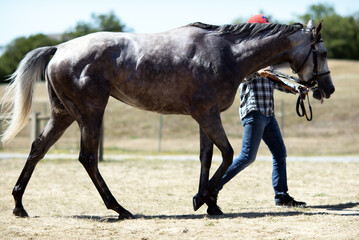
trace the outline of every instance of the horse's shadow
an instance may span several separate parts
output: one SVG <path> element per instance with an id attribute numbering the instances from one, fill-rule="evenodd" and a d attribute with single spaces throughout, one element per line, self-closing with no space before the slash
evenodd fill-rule
<path id="1" fill-rule="evenodd" d="M 180 220 L 193 219 L 202 219 L 206 218 L 213 219 L 247 218 L 262 218 L 267 216 L 278 217 L 284 217 L 302 215 L 324 215 L 322 214 L 332 215 L 330 214 L 341 216 L 359 216 L 359 209 L 351 209 L 358 206 L 359 206 L 359 202 L 354 203 L 350 202 L 348 203 L 343 203 L 332 205 L 317 205 L 309 206 L 305 208 L 288 208 L 288 211 L 276 211 L 252 212 L 230 213 L 225 214 L 218 216 L 210 216 L 206 214 L 197 214 L 175 215 L 147 215 L 139 214 L 135 215 L 135 219 L 144 219 L 148 220 L 155 219 L 176 219 Z M 102 217 L 100 216 L 86 215 L 74 215 L 69 218 L 74 218 L 102 222 L 116 222 L 121 221 L 114 215 Z"/>

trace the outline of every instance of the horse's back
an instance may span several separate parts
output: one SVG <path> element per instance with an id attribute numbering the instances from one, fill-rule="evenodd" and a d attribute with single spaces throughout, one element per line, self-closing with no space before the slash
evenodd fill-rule
<path id="1" fill-rule="evenodd" d="M 155 34 L 114 33 L 104 32 L 96 33 L 75 39 L 60 45 L 56 54 L 49 64 L 49 73 L 53 85 L 72 85 L 71 92 L 82 92 L 87 88 L 92 88 L 94 93 L 95 89 L 105 92 L 119 100 L 133 106 L 152 111 L 167 113 L 189 114 L 193 109 L 193 98 L 198 95 L 206 95 L 208 103 L 216 94 L 211 83 L 215 81 L 214 70 L 216 63 L 210 59 L 213 52 L 204 51 L 207 47 L 204 42 L 203 30 L 190 27 L 183 27 L 166 32 Z M 203 84 L 207 84 L 204 89 Z"/>

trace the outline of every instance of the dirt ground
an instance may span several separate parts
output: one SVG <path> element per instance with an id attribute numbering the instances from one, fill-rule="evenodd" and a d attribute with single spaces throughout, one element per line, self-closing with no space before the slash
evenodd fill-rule
<path id="1" fill-rule="evenodd" d="M 0 239 L 135 239 L 139 240 L 178 239 L 351 239 L 359 239 L 359 163 L 309 162 L 288 162 L 288 176 L 289 192 L 295 199 L 307 202 L 308 208 L 274 208 L 273 193 L 271 185 L 271 163 L 266 161 L 257 161 L 226 185 L 220 194 L 218 202 L 225 214 L 218 217 L 208 217 L 204 206 L 195 213 L 192 208 L 192 197 L 197 192 L 199 176 L 199 161 L 139 160 L 107 161 L 100 164 L 100 170 L 110 189 L 121 205 L 137 216 L 135 220 L 118 221 L 116 213 L 107 209 L 87 174 L 79 162 L 71 160 L 44 160 L 39 163 L 26 190 L 23 201 L 30 218 L 21 219 L 11 215 L 14 204 L 11 194 L 12 189 L 23 167 L 24 160 L 9 159 L 0 161 Z M 211 173 L 218 166 L 219 162 L 213 162 Z"/>

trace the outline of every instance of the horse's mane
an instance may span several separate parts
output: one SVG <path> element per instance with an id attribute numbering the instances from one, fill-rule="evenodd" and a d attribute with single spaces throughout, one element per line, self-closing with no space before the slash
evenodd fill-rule
<path id="1" fill-rule="evenodd" d="M 224 25 L 220 26 L 207 24 L 199 22 L 195 22 L 186 26 L 191 26 L 196 27 L 207 30 L 219 35 L 237 35 L 244 34 L 250 37 L 268 30 L 268 35 L 273 35 L 278 33 L 281 35 L 290 35 L 298 31 L 303 28 L 303 25 L 299 23 L 291 24 L 293 25 L 277 24 L 271 24 L 273 23 L 268 24 L 248 23 L 239 24 L 231 25 Z"/>

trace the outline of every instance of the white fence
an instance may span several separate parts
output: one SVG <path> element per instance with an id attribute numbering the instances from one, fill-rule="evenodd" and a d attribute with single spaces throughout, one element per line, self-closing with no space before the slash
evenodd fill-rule
<path id="1" fill-rule="evenodd" d="M 30 143 L 31 143 L 36 140 L 36 138 L 40 135 L 41 127 L 41 122 L 43 121 L 47 121 L 51 118 L 48 116 L 40 115 L 40 113 L 38 112 L 33 112 L 30 117 Z M 99 160 L 102 161 L 103 159 L 103 144 L 104 140 L 103 135 L 104 131 L 103 130 L 103 126 L 102 124 L 100 141 L 99 148 Z M 8 117 L 0 116 L 0 135 L 2 135 L 3 131 L 2 127 L 4 121 L 10 120 Z M 3 146 L 1 140 L 0 143 L 0 149 L 3 149 Z M 1 104 L 0 106 L 0 114 L 1 112 Z"/>

